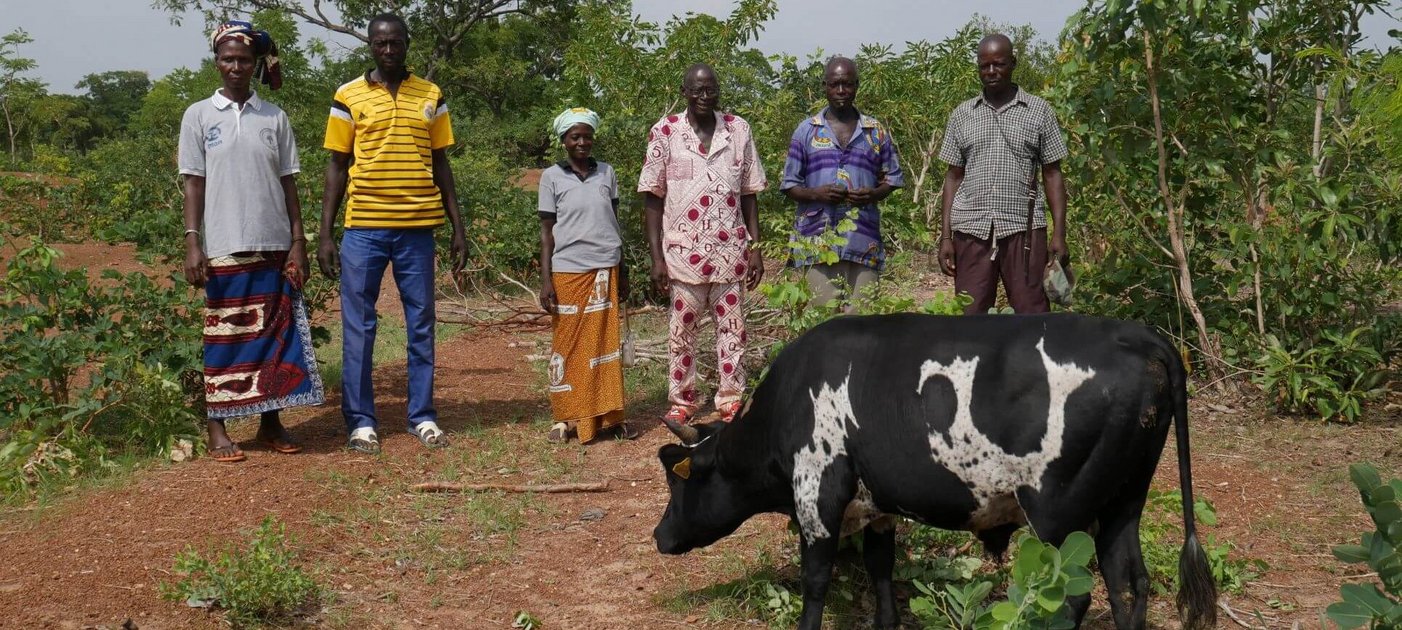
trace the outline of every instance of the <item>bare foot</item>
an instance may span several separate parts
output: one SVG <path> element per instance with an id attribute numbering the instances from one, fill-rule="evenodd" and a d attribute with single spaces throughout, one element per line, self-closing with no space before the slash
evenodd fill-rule
<path id="1" fill-rule="evenodd" d="M 265 414 L 260 424 L 260 428 L 254 439 L 257 443 L 280 453 L 289 454 L 299 453 L 303 450 L 302 446 L 293 440 L 276 416 L 270 418 Z"/>

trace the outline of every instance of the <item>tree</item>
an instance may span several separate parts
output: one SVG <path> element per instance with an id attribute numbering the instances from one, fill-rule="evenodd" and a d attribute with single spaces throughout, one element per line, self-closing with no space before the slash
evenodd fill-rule
<path id="1" fill-rule="evenodd" d="M 544 6 L 556 4 L 549 0 L 399 0 L 387 3 L 370 0 L 325 0 L 331 11 L 324 8 L 322 0 L 314 0 L 310 9 L 303 0 L 155 0 L 153 6 L 176 15 L 189 11 L 200 11 L 208 24 L 216 24 L 233 15 L 270 11 L 295 16 L 309 24 L 334 32 L 352 36 L 368 44 L 365 31 L 368 21 L 375 15 L 387 9 L 403 17 L 415 35 L 413 53 L 423 59 L 424 76 L 432 79 L 442 62 L 451 57 L 469 34 L 480 25 L 514 14 L 533 15 Z M 333 19 L 328 13 L 340 15 L 339 19 Z"/>
<path id="2" fill-rule="evenodd" d="M 1358 49 L 1358 19 L 1380 5 L 1376 0 L 1250 0 L 1143 2 L 1110 0 L 1092 3 L 1070 21 L 1055 102 L 1066 108 L 1074 152 L 1070 161 L 1078 190 L 1080 240 L 1090 247 L 1092 308 L 1108 314 L 1152 322 L 1196 341 L 1199 365 L 1220 376 L 1250 371 L 1293 386 L 1286 407 L 1312 406 L 1332 418 L 1340 400 L 1374 398 L 1374 374 L 1399 343 L 1380 319 L 1380 306 L 1396 296 L 1398 273 L 1389 262 L 1388 243 L 1396 241 L 1401 180 L 1377 148 L 1379 127 L 1350 109 L 1354 91 L 1377 80 L 1378 55 Z M 1334 399 L 1321 404 L 1311 399 L 1323 392 Z"/>
<path id="3" fill-rule="evenodd" d="M 146 71 L 124 70 L 89 74 L 76 84 L 75 88 L 87 91 L 86 99 L 90 104 L 96 136 L 107 137 L 125 130 L 127 122 L 141 107 L 142 101 L 151 88 L 151 81 Z"/>
<path id="4" fill-rule="evenodd" d="M 10 159 L 12 164 L 17 163 L 17 140 L 20 129 L 16 118 L 22 102 L 36 93 L 42 91 L 43 84 L 35 80 L 23 78 L 19 75 L 37 67 L 37 63 L 32 59 L 17 56 L 19 47 L 34 40 L 21 27 L 0 38 L 0 110 L 5 118 L 8 134 Z"/>
<path id="5" fill-rule="evenodd" d="M 91 105 L 83 98 L 65 94 L 49 94 L 32 100 L 27 114 L 31 155 L 38 155 L 37 143 L 44 142 L 56 149 L 84 150 L 90 142 L 94 125 Z"/>
<path id="6" fill-rule="evenodd" d="M 794 108 L 790 95 L 779 95 L 771 83 L 775 73 L 763 53 L 748 46 L 777 11 L 775 0 L 741 0 L 726 21 L 709 15 L 688 13 L 671 19 L 665 26 L 636 19 L 628 1 L 601 1 L 580 16 L 577 33 L 565 55 L 564 78 L 569 104 L 591 107 L 606 114 L 601 143 L 613 138 L 644 139 L 649 129 L 661 116 L 679 111 L 684 106 L 679 91 L 684 70 L 699 61 L 711 64 L 722 84 L 722 108 L 743 114 L 754 126 L 758 146 L 772 148 L 790 135 Z M 622 179 L 636 178 L 641 165 L 642 151 L 631 149 L 611 154 Z M 770 111 L 785 111 L 781 119 L 770 115 Z"/>

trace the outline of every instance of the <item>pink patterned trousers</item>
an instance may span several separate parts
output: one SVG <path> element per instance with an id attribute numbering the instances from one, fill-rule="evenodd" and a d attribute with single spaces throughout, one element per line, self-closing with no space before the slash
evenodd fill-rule
<path id="1" fill-rule="evenodd" d="M 716 407 L 741 400 L 745 385 L 745 377 L 742 362 L 745 340 L 745 320 L 742 308 L 744 289 L 741 282 L 726 283 L 688 284 L 674 280 L 670 283 L 672 303 L 669 325 L 669 400 L 672 405 L 686 407 L 693 415 L 699 406 L 696 388 L 696 344 L 702 316 L 708 316 L 715 322 L 717 363 L 720 381 L 714 400 Z"/>

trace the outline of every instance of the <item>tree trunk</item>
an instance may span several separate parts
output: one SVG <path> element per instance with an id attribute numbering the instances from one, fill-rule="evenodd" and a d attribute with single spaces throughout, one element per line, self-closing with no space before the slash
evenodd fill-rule
<path id="1" fill-rule="evenodd" d="M 6 121 L 8 135 L 10 159 L 12 167 L 17 163 L 16 145 L 17 131 L 13 122 L 11 113 L 8 107 L 8 98 L 4 97 L 0 97 L 0 110 L 2 110 Z"/>
<path id="2" fill-rule="evenodd" d="M 1322 82 L 1322 60 L 1316 56 L 1315 61 L 1316 82 L 1315 91 L 1315 106 L 1311 150 L 1312 172 L 1316 180 L 1320 179 L 1323 174 L 1323 161 L 1322 156 L 1323 138 L 1322 133 L 1326 93 L 1326 87 Z"/>
<path id="3" fill-rule="evenodd" d="M 937 125 L 933 130 L 923 152 L 921 169 L 917 177 L 911 202 L 919 204 L 928 173 L 932 164 L 936 161 L 938 149 L 936 144 L 940 135 L 940 130 Z M 925 212 L 926 225 L 931 225 L 934 217 L 933 213 L 934 203 L 926 201 Z"/>
<path id="4" fill-rule="evenodd" d="M 1178 272 L 1179 298 L 1188 310 L 1195 324 L 1202 352 L 1211 359 L 1209 370 L 1214 373 L 1219 369 L 1221 358 L 1220 350 L 1210 334 L 1203 314 L 1195 298 L 1187 250 L 1184 224 L 1185 194 L 1181 194 L 1176 201 L 1169 187 L 1167 174 L 1168 162 L 1167 149 L 1157 85 L 1157 70 L 1154 64 L 1151 40 L 1147 31 L 1142 34 L 1145 46 L 1146 74 L 1154 124 L 1155 140 L 1158 155 L 1157 176 L 1159 192 L 1166 211 L 1171 248 Z M 1186 185 L 1182 192 L 1186 193 Z"/>

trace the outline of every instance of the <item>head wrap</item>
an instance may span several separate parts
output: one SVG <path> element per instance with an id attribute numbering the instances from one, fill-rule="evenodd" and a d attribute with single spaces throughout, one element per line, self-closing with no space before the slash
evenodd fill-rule
<path id="1" fill-rule="evenodd" d="M 552 127 L 557 138 L 564 136 L 573 125 L 582 123 L 588 125 L 597 132 L 601 120 L 598 114 L 586 108 L 577 107 L 568 109 L 563 112 L 554 119 Z"/>
<path id="2" fill-rule="evenodd" d="M 264 31 L 254 30 L 251 23 L 242 21 L 226 21 L 217 27 L 211 34 L 210 39 L 211 51 L 216 53 L 220 44 L 230 40 L 236 40 L 250 47 L 256 60 L 254 77 L 274 90 L 281 88 L 281 72 L 276 45 L 268 32 Z"/>

